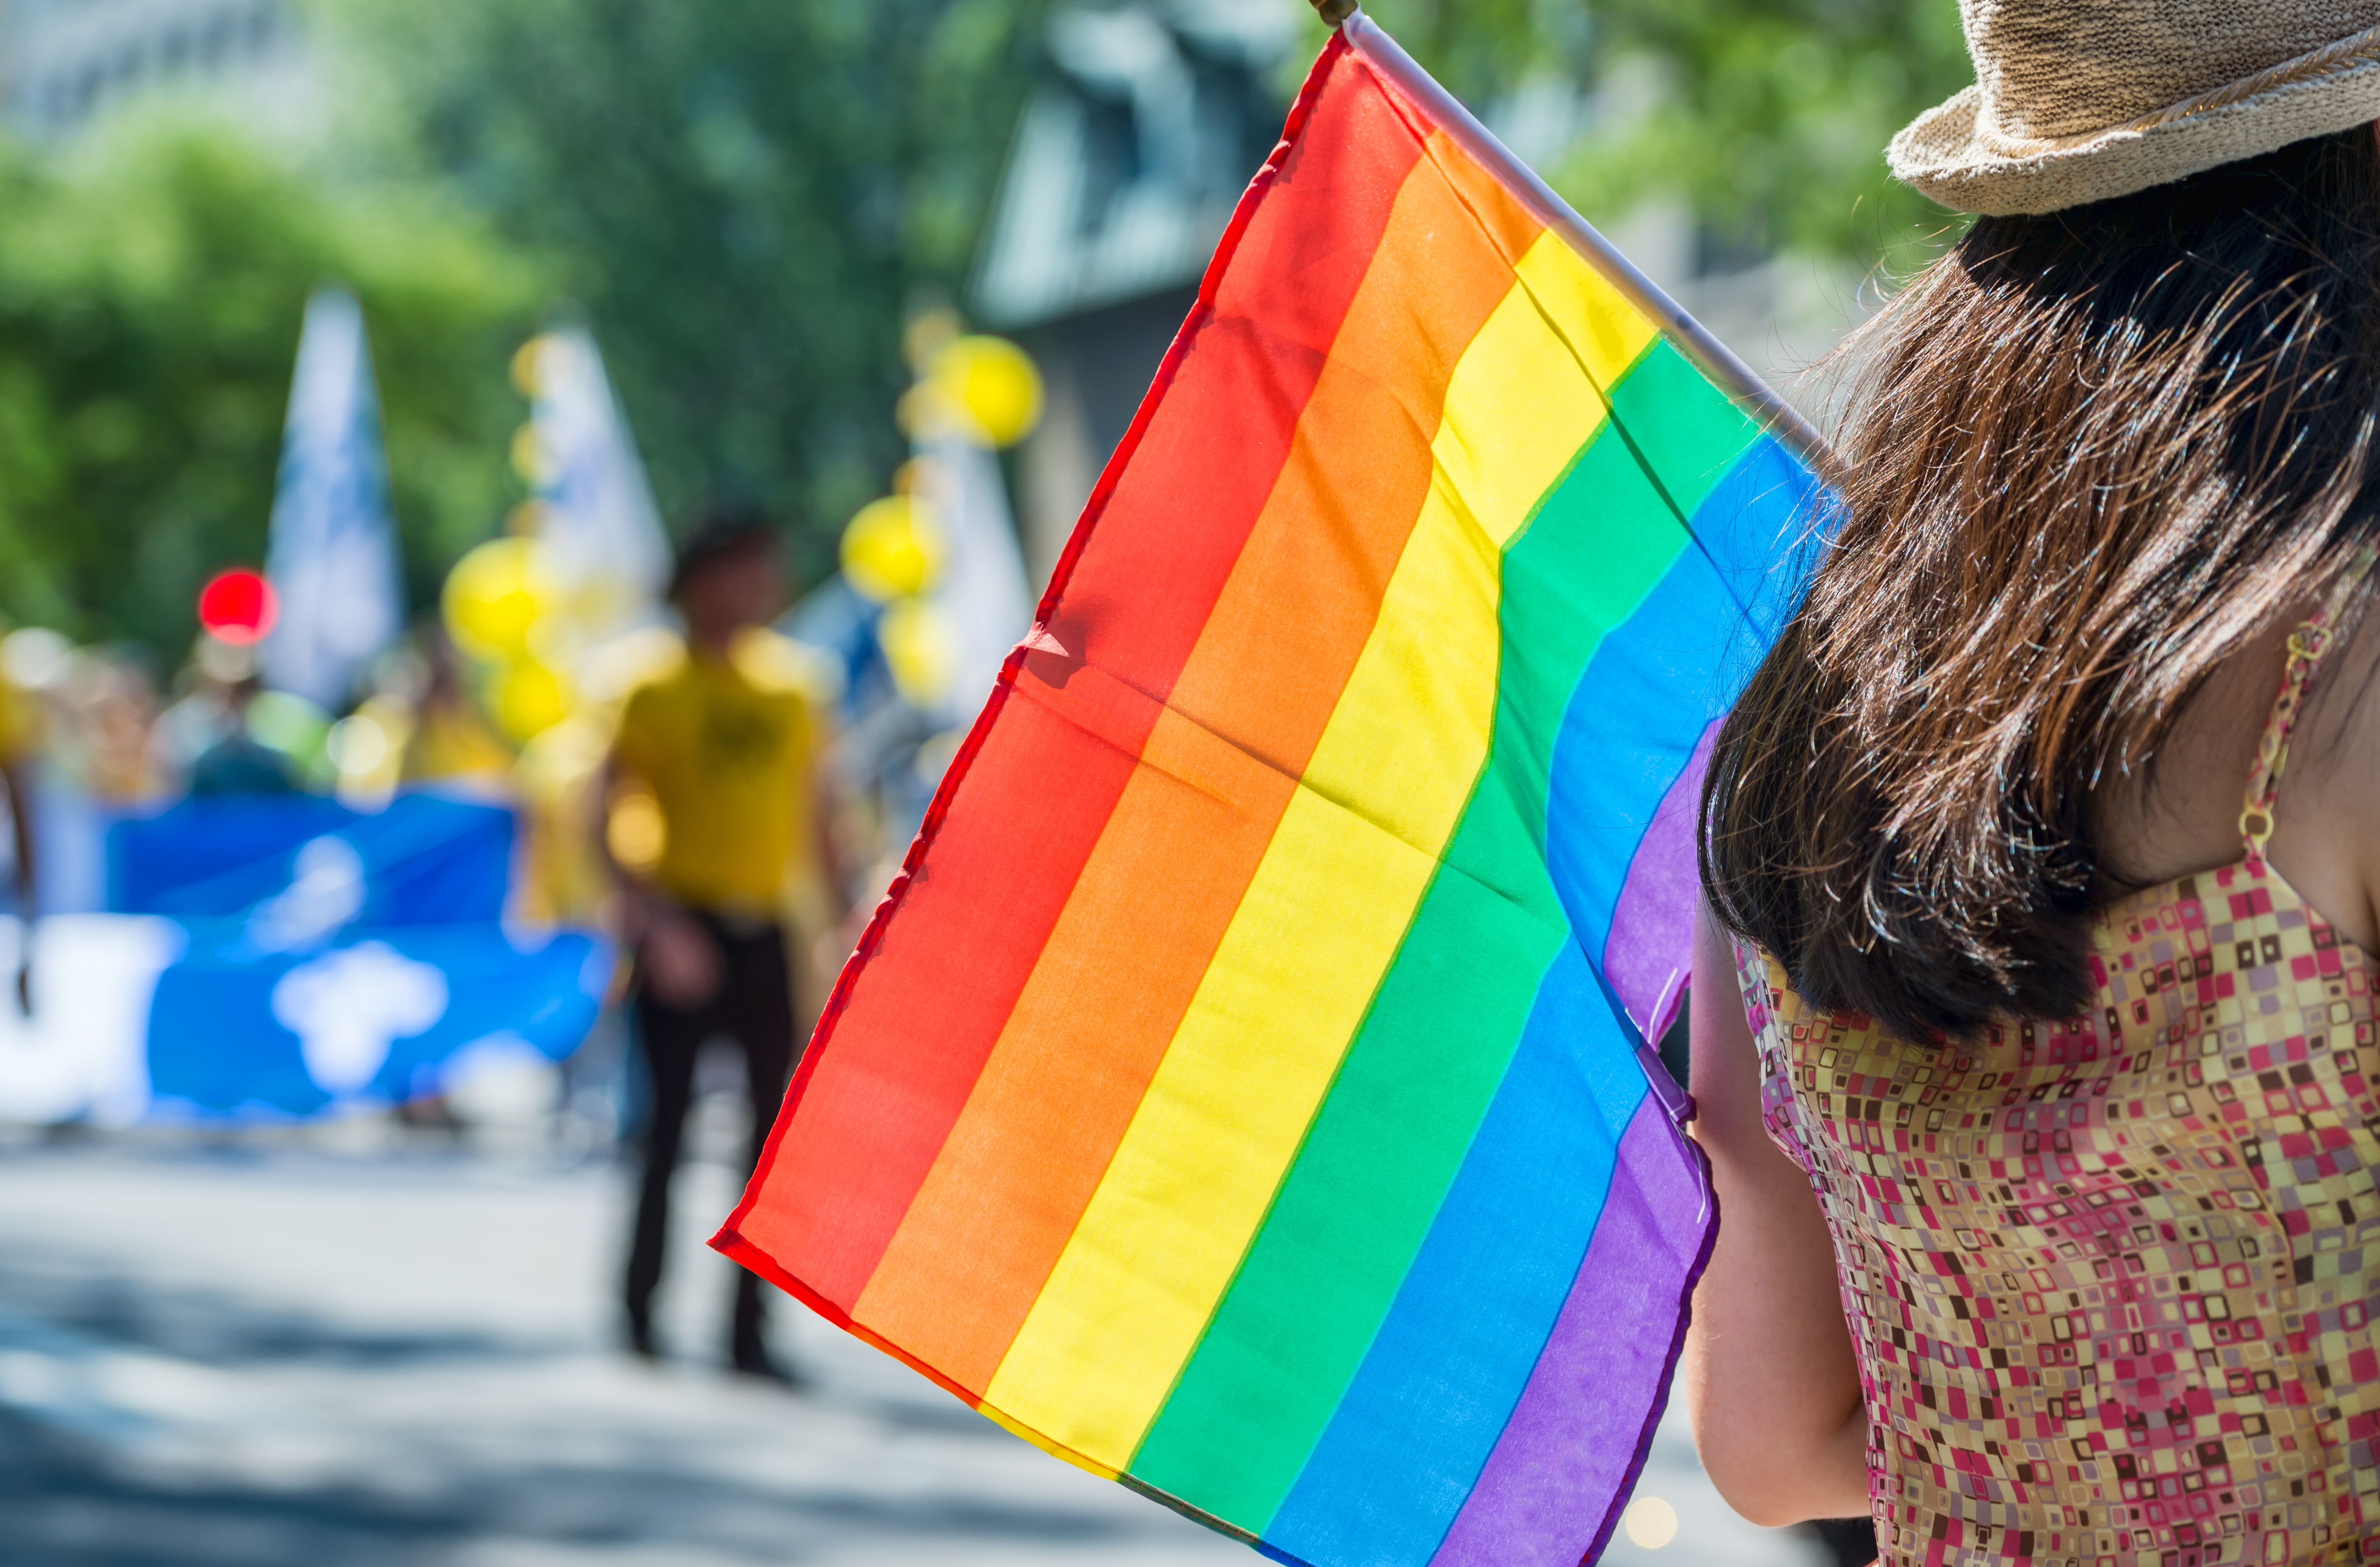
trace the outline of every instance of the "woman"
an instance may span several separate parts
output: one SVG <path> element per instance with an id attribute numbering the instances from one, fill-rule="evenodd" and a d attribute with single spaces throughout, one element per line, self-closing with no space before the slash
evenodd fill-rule
<path id="1" fill-rule="evenodd" d="M 1864 335 L 1831 550 L 1718 741 L 1704 805 L 1706 915 L 1696 950 L 1693 1083 L 1723 1222 L 1694 1308 L 1684 1385 L 1706 1466 L 1731 1503 L 1765 1524 L 1873 1511 L 1887 1562 L 2316 1562 L 2380 1556 L 2380 1107 L 2373 987 L 2380 924 L 2380 617 L 2367 615 L 2380 501 L 2380 3 L 1965 0 L 1979 82 L 1895 139 L 1895 174 L 1979 219 L 1954 251 L 1910 283 Z"/>

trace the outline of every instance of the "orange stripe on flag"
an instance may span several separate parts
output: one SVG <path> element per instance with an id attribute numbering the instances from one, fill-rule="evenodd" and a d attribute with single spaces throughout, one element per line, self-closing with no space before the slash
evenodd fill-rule
<path id="1" fill-rule="evenodd" d="M 1022 702 L 1008 718 L 997 693 L 945 779 L 914 856 L 929 855 L 930 872 L 897 884 L 831 1004 L 746 1195 L 720 1239 L 747 1241 L 841 1310 L 855 1304 L 942 1146 L 1135 767 L 1146 729 L 1111 745 Z M 1337 42 L 1320 60 L 1272 162 L 1245 199 L 1194 310 L 1063 559 L 1048 603 L 1053 639 L 1138 692 L 1160 698 L 1172 687 L 1286 460 L 1295 425 L 1420 148 L 1418 135 L 1377 93 L 1321 93 L 1322 83 L 1355 66 Z"/>
<path id="2" fill-rule="evenodd" d="M 1476 174 L 1460 154 L 1422 160 L 1407 180 L 1298 428 L 1289 459 L 1115 810 L 945 1145 L 852 1314 L 971 1390 L 987 1386 L 1081 1215 L 1189 1005 L 1364 645 L 1429 483 L 1439 406 L 1455 363 L 1514 282 L 1500 247 L 1524 252 L 1538 228 L 1507 195 Z M 1061 709 L 1078 698 L 1049 689 L 1063 664 L 1035 657 L 1017 694 Z"/>

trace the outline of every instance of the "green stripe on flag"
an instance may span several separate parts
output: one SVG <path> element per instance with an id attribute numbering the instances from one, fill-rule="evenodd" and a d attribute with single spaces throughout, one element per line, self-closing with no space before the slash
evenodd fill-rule
<path id="1" fill-rule="evenodd" d="M 1268 1521 L 1294 1481 L 1388 1311 L 1502 1076 L 1546 969 L 1569 930 L 1543 862 L 1548 771 L 1565 705 L 1607 631 L 1625 621 L 1687 545 L 1682 530 L 1614 427 L 1607 424 L 1503 559 L 1500 685 L 1490 756 L 1431 886 L 1250 1253 L 1130 1466 L 1135 1477 L 1222 1517 Z M 1656 344 L 1613 393 L 1616 415 L 1688 516 L 1758 432 L 1666 344 Z"/>

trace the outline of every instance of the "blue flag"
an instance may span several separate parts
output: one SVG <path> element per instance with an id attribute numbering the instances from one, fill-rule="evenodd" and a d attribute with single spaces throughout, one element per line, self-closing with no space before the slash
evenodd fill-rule
<path id="1" fill-rule="evenodd" d="M 351 295 L 324 288 L 309 300 L 296 366 L 269 542 L 267 575 L 280 601 L 280 619 L 264 643 L 262 663 L 267 681 L 326 709 L 342 706 L 362 665 L 387 645 L 402 627 L 403 608 L 378 404 L 360 308 Z"/>
<path id="2" fill-rule="evenodd" d="M 369 814 L 310 797 L 191 800 L 156 816 L 120 823 L 110 831 L 111 901 L 118 913 L 169 919 L 185 935 L 157 973 L 147 1011 L 144 1051 L 150 1114 L 172 1116 L 305 1116 L 353 1101 L 396 1102 L 434 1092 L 473 1055 L 493 1052 L 561 1058 L 576 1048 L 592 1024 L 613 971 L 611 946 L 592 932 L 522 928 L 503 920 L 514 852 L 514 815 L 504 808 L 419 792 Z"/>

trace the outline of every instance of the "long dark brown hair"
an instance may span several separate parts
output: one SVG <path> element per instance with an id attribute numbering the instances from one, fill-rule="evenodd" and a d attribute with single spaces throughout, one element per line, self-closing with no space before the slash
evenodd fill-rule
<path id="1" fill-rule="evenodd" d="M 2095 787 L 2129 776 L 2152 787 L 2159 742 L 2224 657 L 2293 612 L 2380 527 L 2380 152 L 2369 127 L 2310 140 L 2165 187 L 2054 214 L 1979 219 L 1952 251 L 1914 278 L 1855 340 L 1832 545 L 1812 574 L 1802 607 L 1755 676 L 1718 741 L 1703 801 L 1703 884 L 1719 919 L 1779 960 L 1797 992 L 1815 1006 L 1861 1011 L 1911 1039 L 1969 1036 L 1989 1019 L 2070 1018 L 2089 1006 L 2088 911 L 2124 879 L 2095 848 L 2085 806 Z"/>

